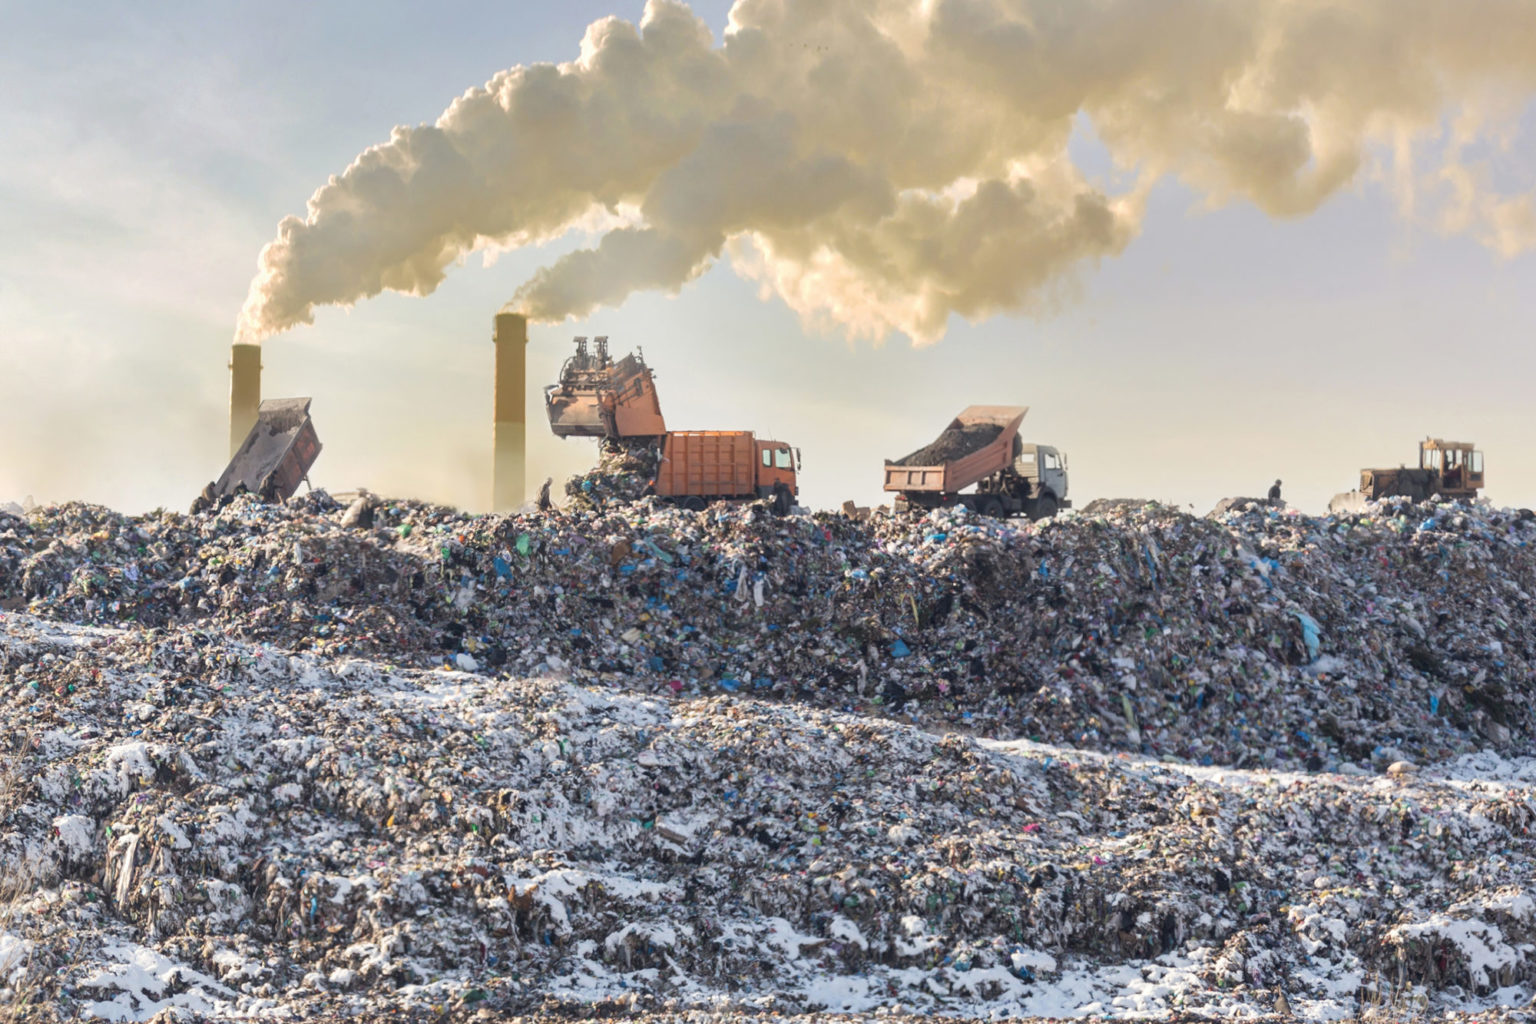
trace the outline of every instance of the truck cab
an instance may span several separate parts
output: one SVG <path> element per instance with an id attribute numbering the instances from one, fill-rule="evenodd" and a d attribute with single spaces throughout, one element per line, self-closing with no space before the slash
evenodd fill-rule
<path id="1" fill-rule="evenodd" d="M 783 443 L 777 441 L 758 439 L 756 445 L 758 453 L 757 464 L 757 489 L 760 497 L 771 498 L 783 493 L 790 499 L 798 499 L 797 469 L 799 464 L 798 451 Z M 781 503 L 787 499 L 776 499 Z"/>
<path id="2" fill-rule="evenodd" d="M 1062 507 L 1068 507 L 1065 500 L 1068 495 L 1068 476 L 1065 456 L 1052 446 L 1021 442 L 1015 458 L 1014 471 L 1030 482 L 1030 493 L 1037 496 L 1048 493 L 1054 496 Z"/>

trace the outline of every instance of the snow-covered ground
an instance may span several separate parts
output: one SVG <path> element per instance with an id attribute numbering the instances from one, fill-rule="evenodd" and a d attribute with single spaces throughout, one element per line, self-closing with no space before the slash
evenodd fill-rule
<path id="1" fill-rule="evenodd" d="M 142 1021 L 166 1009 L 213 1017 L 364 1015 L 436 1007 L 449 1014 L 537 1009 L 549 999 L 614 1008 L 1105 1018 L 1204 1016 L 1241 1019 L 1275 1013 L 1279 998 L 1301 1019 L 1336 1020 L 1367 1010 L 1484 1012 L 1527 1005 L 1536 975 L 1531 822 L 1536 819 L 1536 761 L 1483 754 L 1376 774 L 1310 774 L 1195 766 L 1134 755 L 936 734 L 879 719 L 731 697 L 669 699 L 584 688 L 559 679 L 503 679 L 285 652 L 191 629 L 147 631 L 75 627 L 11 613 L 0 618 L 7 734 L 18 739 L 1 798 L 0 866 L 31 881 L 0 930 L 0 979 L 63 1012 Z"/>

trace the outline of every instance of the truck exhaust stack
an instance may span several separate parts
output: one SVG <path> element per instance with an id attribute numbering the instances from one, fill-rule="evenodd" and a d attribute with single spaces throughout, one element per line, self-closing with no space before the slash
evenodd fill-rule
<path id="1" fill-rule="evenodd" d="M 261 346 L 253 344 L 237 343 L 232 346 L 231 372 L 229 456 L 232 460 L 257 422 L 261 401 Z"/>
<path id="2" fill-rule="evenodd" d="M 527 317 L 516 313 L 500 313 L 494 319 L 495 369 L 494 410 L 494 448 L 492 512 L 503 513 L 516 510 L 525 501 L 526 443 L 525 403 L 527 330 Z"/>

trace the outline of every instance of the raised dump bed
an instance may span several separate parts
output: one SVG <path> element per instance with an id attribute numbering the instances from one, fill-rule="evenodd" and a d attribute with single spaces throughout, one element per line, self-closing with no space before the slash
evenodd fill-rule
<path id="1" fill-rule="evenodd" d="M 318 456 L 321 446 L 309 415 L 311 398 L 302 398 L 263 400 L 259 407 L 257 421 L 222 474 L 212 487 L 216 498 L 231 495 L 243 489 L 273 500 L 286 500 L 295 493 Z"/>
<path id="2" fill-rule="evenodd" d="M 886 461 L 884 490 L 901 493 L 954 494 L 1008 467 L 1012 463 L 1019 426 L 1029 410 L 1025 407 L 977 405 L 964 409 L 933 442 L 899 459 Z"/>

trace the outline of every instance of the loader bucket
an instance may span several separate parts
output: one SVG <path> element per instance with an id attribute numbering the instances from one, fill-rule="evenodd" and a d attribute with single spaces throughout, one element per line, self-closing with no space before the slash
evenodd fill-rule
<path id="1" fill-rule="evenodd" d="M 609 359 L 604 338 L 596 354 L 587 352 L 584 339 L 577 339 L 577 353 L 562 366 L 559 383 L 545 388 L 546 409 L 552 432 L 559 437 L 593 437 L 613 439 L 662 436 L 666 431 L 650 369 L 639 355 L 627 355 L 616 361 Z"/>
<path id="2" fill-rule="evenodd" d="M 546 388 L 546 408 L 552 432 L 558 437 L 603 437 L 611 435 L 614 428 L 605 421 L 597 392 L 574 393 L 563 389 L 557 384 Z"/>

